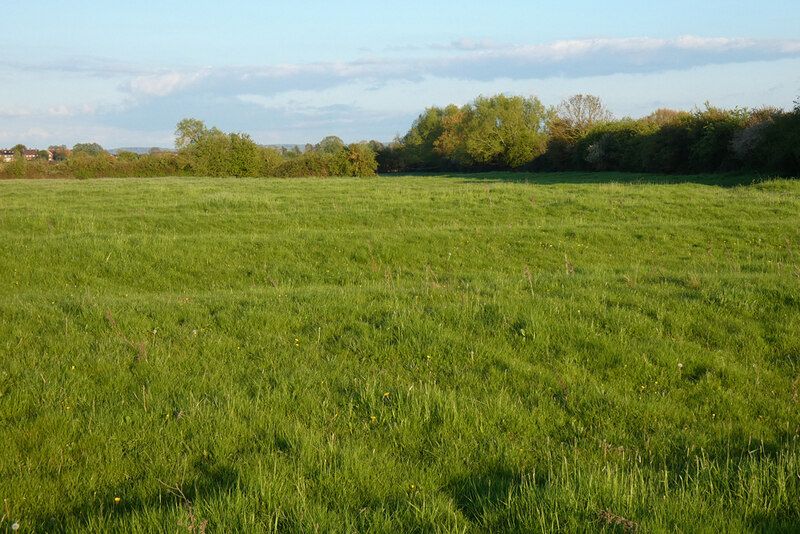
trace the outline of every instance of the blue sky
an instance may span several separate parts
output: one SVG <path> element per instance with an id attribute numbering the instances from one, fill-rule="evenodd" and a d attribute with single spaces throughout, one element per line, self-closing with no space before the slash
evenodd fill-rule
<path id="1" fill-rule="evenodd" d="M 126 146 L 173 146 L 175 123 L 190 116 L 226 131 L 245 132 L 261 143 L 315 143 L 327 135 L 337 135 L 347 142 L 369 139 L 388 141 L 406 132 L 414 118 L 428 106 L 466 103 L 480 94 L 536 95 L 549 106 L 574 93 L 597 94 L 617 117 L 641 117 L 660 107 L 691 110 L 707 102 L 726 108 L 772 106 L 789 109 L 800 94 L 800 5 L 796 0 L 728 1 L 572 1 L 550 2 L 495 0 L 489 2 L 413 0 L 390 2 L 342 0 L 335 2 L 141 0 L 119 4 L 81 0 L 71 3 L 44 1 L 3 5 L 0 28 L 0 148 L 20 143 L 33 147 L 95 141 L 107 148 Z"/>

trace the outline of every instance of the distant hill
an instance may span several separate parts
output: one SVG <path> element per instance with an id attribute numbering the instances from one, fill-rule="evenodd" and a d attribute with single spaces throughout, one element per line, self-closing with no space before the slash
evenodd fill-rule
<path id="1" fill-rule="evenodd" d="M 119 148 L 109 149 L 108 152 L 117 156 L 121 151 L 127 151 L 139 154 L 147 154 L 152 150 L 173 152 L 175 149 L 156 147 L 121 147 Z M 293 144 L 273 144 L 269 145 L 261 145 L 279 150 L 283 149 L 292 150 L 296 148 L 303 152 L 305 149 L 305 145 Z"/>
<path id="2" fill-rule="evenodd" d="M 301 152 L 305 151 L 305 145 L 293 144 L 271 144 L 267 145 L 261 145 L 268 148 L 272 148 L 278 150 L 285 149 L 290 151 L 296 148 Z"/>
<path id="3" fill-rule="evenodd" d="M 158 147 L 122 147 L 108 150 L 109 153 L 116 155 L 123 151 L 133 152 L 137 154 L 146 154 L 151 152 L 151 150 L 162 152 L 163 151 L 173 151 L 173 149 L 164 148 Z"/>

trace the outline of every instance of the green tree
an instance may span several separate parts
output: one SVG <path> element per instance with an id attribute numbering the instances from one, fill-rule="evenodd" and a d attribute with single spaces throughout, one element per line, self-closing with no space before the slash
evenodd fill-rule
<path id="1" fill-rule="evenodd" d="M 434 106 L 427 109 L 415 119 L 410 129 L 400 141 L 403 153 L 404 165 L 408 170 L 437 170 L 442 167 L 442 159 L 441 154 L 436 148 L 436 143 L 444 132 L 443 119 L 449 114 L 457 112 L 458 108 L 454 105 L 444 109 Z"/>
<path id="2" fill-rule="evenodd" d="M 117 156 L 118 160 L 122 162 L 134 162 L 139 159 L 139 155 L 134 152 L 130 151 L 123 151 L 118 152 Z"/>
<path id="3" fill-rule="evenodd" d="M 229 138 L 228 174 L 236 177 L 250 176 L 254 177 L 259 175 L 263 167 L 258 145 L 253 141 L 248 134 L 242 134 L 230 133 Z"/>
<path id="4" fill-rule="evenodd" d="M 278 168 L 283 163 L 284 159 L 279 150 L 271 147 L 258 146 L 258 156 L 260 163 L 260 170 L 259 175 L 268 176 L 275 176 Z"/>
<path id="5" fill-rule="evenodd" d="M 53 160 L 59 162 L 57 161 L 62 161 L 66 160 L 69 155 L 70 151 L 67 149 L 66 145 L 51 145 L 47 148 L 49 149 L 53 155 Z"/>
<path id="6" fill-rule="evenodd" d="M 544 105 L 536 97 L 524 98 L 520 96 L 508 97 L 502 94 L 489 97 L 481 96 L 457 111 L 452 110 L 442 119 L 443 131 L 435 146 L 440 154 L 462 165 L 477 165 L 487 167 L 516 168 L 531 161 L 545 152 L 547 137 L 546 133 L 549 115 Z"/>
<path id="7" fill-rule="evenodd" d="M 346 144 L 338 137 L 336 136 L 327 136 L 320 141 L 313 149 L 324 154 L 335 154 L 346 148 Z"/>
<path id="8" fill-rule="evenodd" d="M 270 157 L 274 166 L 274 154 L 266 153 L 247 134 L 233 133 L 227 134 L 214 127 L 207 131 L 204 126 L 202 133 L 186 143 L 176 141 L 176 146 L 180 144 L 184 147 L 180 151 L 184 157 L 188 158 L 190 167 L 194 174 L 208 176 L 258 176 L 263 174 L 267 166 L 267 161 Z"/>
<path id="9" fill-rule="evenodd" d="M 103 155 L 107 154 L 105 150 L 97 143 L 79 143 L 74 145 L 72 151 L 74 156 L 80 153 L 86 154 L 87 156 L 94 157 Z"/>
<path id="10" fill-rule="evenodd" d="M 365 143 L 354 143 L 349 145 L 335 156 L 335 162 L 331 170 L 337 175 L 361 177 L 374 176 L 376 172 L 378 165 L 375 152 Z"/>
<path id="11" fill-rule="evenodd" d="M 176 135 L 175 144 L 176 149 L 180 151 L 188 148 L 192 145 L 198 142 L 209 133 L 202 121 L 192 118 L 184 118 L 176 124 L 175 137 Z"/>
<path id="12" fill-rule="evenodd" d="M 7 174 L 19 178 L 24 177 L 27 164 L 24 155 L 26 149 L 24 145 L 19 144 L 13 147 L 14 155 L 12 161 L 8 163 L 4 164 L 4 169 Z"/>

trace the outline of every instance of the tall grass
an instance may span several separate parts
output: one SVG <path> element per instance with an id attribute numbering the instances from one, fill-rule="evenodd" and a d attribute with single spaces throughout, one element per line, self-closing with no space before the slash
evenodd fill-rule
<path id="1" fill-rule="evenodd" d="M 20 532 L 440 531 L 789 532 L 800 523 L 798 390 L 800 386 L 800 182 L 781 179 L 728 188 L 691 182 L 669 185 L 652 176 L 608 175 L 602 183 L 583 183 L 579 174 L 283 180 L 142 179 L 0 182 L 0 421 L 4 432 L 0 457 L 0 533 L 17 524 Z"/>

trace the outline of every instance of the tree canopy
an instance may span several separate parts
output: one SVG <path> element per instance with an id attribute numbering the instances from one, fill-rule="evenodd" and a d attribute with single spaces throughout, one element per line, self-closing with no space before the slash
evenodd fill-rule
<path id="1" fill-rule="evenodd" d="M 102 146 L 97 143 L 79 143 L 73 146 L 72 150 L 73 154 L 84 154 L 91 157 L 98 156 L 106 153 Z"/>

